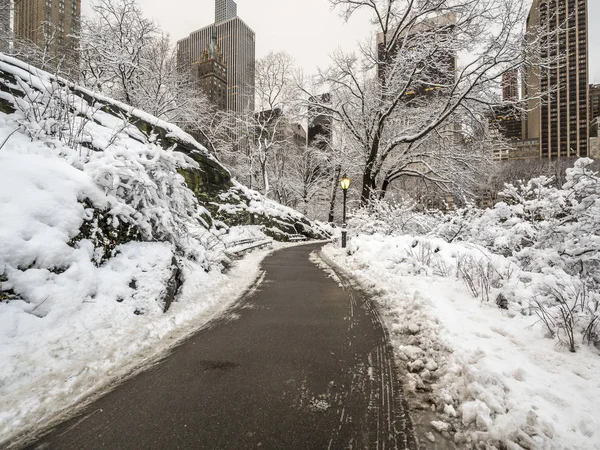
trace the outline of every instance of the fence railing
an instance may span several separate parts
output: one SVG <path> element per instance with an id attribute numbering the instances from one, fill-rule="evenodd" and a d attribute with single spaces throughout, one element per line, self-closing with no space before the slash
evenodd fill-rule
<path id="1" fill-rule="evenodd" d="M 230 242 L 226 244 L 226 248 L 230 253 L 237 254 L 241 254 L 252 249 L 257 248 L 261 248 L 272 245 L 274 239 L 252 238 L 242 239 Z"/>
<path id="2" fill-rule="evenodd" d="M 292 242 L 304 241 L 307 240 L 306 236 L 300 234 L 297 234 L 290 236 L 289 241 Z"/>

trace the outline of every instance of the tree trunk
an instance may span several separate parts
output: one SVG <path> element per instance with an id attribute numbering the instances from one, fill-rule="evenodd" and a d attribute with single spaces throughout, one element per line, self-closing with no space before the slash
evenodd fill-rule
<path id="1" fill-rule="evenodd" d="M 379 200 L 383 200 L 386 194 L 390 184 L 391 183 L 388 177 L 386 177 L 383 182 L 379 193 L 378 196 Z"/>
<path id="2" fill-rule="evenodd" d="M 266 164 L 266 160 L 265 163 L 261 163 L 261 174 L 263 181 L 264 196 L 268 198 L 269 188 L 270 188 Z"/>
<path id="3" fill-rule="evenodd" d="M 374 191 L 376 190 L 376 179 L 379 172 L 380 168 L 374 170 L 374 166 L 379 152 L 380 137 L 378 129 L 369 150 L 369 156 L 366 162 L 363 177 L 363 181 L 361 195 L 361 206 L 367 206 L 373 198 Z"/>
<path id="4" fill-rule="evenodd" d="M 336 165 L 334 172 L 333 181 L 330 198 L 330 203 L 328 219 L 329 224 L 334 222 L 335 204 L 336 197 L 337 193 L 338 185 L 341 173 L 341 165 Z"/>
<path id="5" fill-rule="evenodd" d="M 361 193 L 361 206 L 366 206 L 373 200 L 376 189 L 376 176 L 372 173 L 370 168 L 366 168 L 363 177 L 363 181 Z"/>

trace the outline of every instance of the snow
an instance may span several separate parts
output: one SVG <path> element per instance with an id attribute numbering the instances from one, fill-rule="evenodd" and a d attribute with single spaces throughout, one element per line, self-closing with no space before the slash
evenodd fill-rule
<path id="1" fill-rule="evenodd" d="M 75 403 L 105 388 L 153 362 L 187 336 L 227 309 L 252 283 L 259 274 L 260 262 L 270 251 L 257 251 L 238 263 L 230 275 L 207 273 L 200 267 L 188 266 L 184 272 L 186 282 L 179 298 L 165 315 L 132 315 L 134 298 L 129 297 L 121 304 L 105 294 L 96 301 L 83 303 L 78 309 L 53 318 L 39 318 L 13 308 L 7 313 L 3 312 L 2 320 L 13 324 L 10 335 L 0 334 L 0 359 L 4 367 L 11 367 L 10 371 L 3 372 L 0 385 L 0 437 L 8 439 L 28 429 L 34 423 L 39 427 L 49 420 L 57 420 L 56 414 L 68 410 Z M 134 247 L 130 249 L 141 264 L 146 264 L 153 252 L 145 253 Z M 123 268 L 122 261 L 113 261 L 100 277 L 107 277 L 112 269 Z M 117 283 L 118 279 L 105 278 L 107 282 L 112 281 L 116 291 L 128 288 L 126 284 Z M 158 273 L 148 271 L 144 282 Z M 43 322 L 53 320 L 52 326 Z M 144 290 L 151 290 L 152 284 Z"/>
<path id="2" fill-rule="evenodd" d="M 243 193 L 244 197 L 250 199 L 248 206 L 242 203 L 234 206 L 230 205 L 227 205 L 231 212 L 239 212 L 242 208 L 253 214 L 262 214 L 277 218 L 302 220 L 304 217 L 301 213 L 289 207 L 284 206 L 263 196 L 255 190 L 250 189 L 234 180 L 233 182 L 234 188 Z M 228 197 L 234 199 L 238 196 L 232 192 Z"/>
<path id="3" fill-rule="evenodd" d="M 365 288 L 371 291 L 383 310 L 399 361 L 406 371 L 405 389 L 416 395 L 425 385 L 432 388 L 431 400 L 440 419 L 432 421 L 424 436 L 433 441 L 431 432 L 451 432 L 452 438 L 459 444 L 494 449 L 501 441 L 508 449 L 569 449 L 600 450 L 600 418 L 597 413 L 600 403 L 600 352 L 592 345 L 580 345 L 574 354 L 551 339 L 530 307 L 538 284 L 547 281 L 547 275 L 518 271 L 513 262 L 473 244 L 447 242 L 437 238 L 372 234 L 352 236 L 346 250 L 330 245 L 325 248 L 325 254 L 356 277 Z M 475 297 L 457 270 L 458 263 L 468 258 L 490 262 L 495 269 L 504 274 L 514 271 L 513 279 L 491 287 L 490 300 Z M 499 309 L 494 300 L 501 291 L 510 298 L 508 310 Z"/>
<path id="4" fill-rule="evenodd" d="M 79 92 L 95 99 L 102 103 L 109 105 L 113 105 L 125 112 L 125 114 L 131 117 L 138 118 L 144 121 L 167 131 L 167 137 L 174 137 L 201 152 L 209 159 L 216 161 L 214 157 L 190 135 L 174 125 L 158 118 L 141 110 L 80 86 L 75 86 Z M 19 83 L 19 88 L 29 90 L 28 84 L 39 90 L 48 92 L 52 90 L 50 86 L 56 86 L 57 81 L 66 86 L 71 86 L 75 87 L 72 82 L 61 78 L 38 69 L 18 59 L 0 53 L 0 69 L 8 73 L 15 75 L 23 80 L 26 80 L 27 84 L 23 83 Z M 113 128 L 120 125 L 115 121 L 107 117 L 109 115 L 100 116 L 107 120 L 113 121 Z M 76 101 L 86 103 L 80 96 Z M 123 130 L 129 130 L 129 127 L 124 126 Z M 137 130 L 136 135 L 141 136 Z M 76 102 L 73 106 L 77 107 Z"/>
<path id="5" fill-rule="evenodd" d="M 257 250 L 232 263 L 225 249 L 238 239 L 270 241 L 259 227 L 229 227 L 215 220 L 212 227 L 207 224 L 211 215 L 187 186 L 179 169 L 199 167 L 197 162 L 180 152 L 160 147 L 155 136 L 146 136 L 130 123 L 131 115 L 154 123 L 207 157 L 212 158 L 199 144 L 177 127 L 90 92 L 86 93 L 107 103 L 92 107 L 78 92 L 46 73 L 0 54 L 0 70 L 14 75 L 16 92 L 26 93 L 25 97 L 2 95 L 17 108 L 13 114 L 0 113 L 0 368 L 0 447 L 24 433 L 40 429 L 72 413 L 72 409 L 160 358 L 172 347 L 231 306 L 260 276 L 260 263 L 273 249 Z M 266 215 L 305 217 L 248 191 L 256 205 L 267 204 Z M 182 284 L 174 301 L 165 313 L 167 295 L 179 270 Z M 119 118 L 100 109 L 106 105 L 123 109 Z M 8 86 L 13 78 L 0 75 L 0 82 Z"/>
<path id="6" fill-rule="evenodd" d="M 200 263 L 186 260 L 183 266 L 184 283 L 179 297 L 165 315 L 160 301 L 172 272 L 173 246 L 168 242 L 128 242 L 117 247 L 113 255 L 102 265 L 95 264 L 94 245 L 83 239 L 74 246 L 69 245 L 90 213 L 81 201 L 87 199 L 97 207 L 115 205 L 116 200 L 104 192 L 94 181 L 97 165 L 90 171 L 78 170 L 59 155 L 69 149 L 57 147 L 53 149 L 40 142 L 33 142 L 17 132 L 7 142 L 0 154 L 0 273 L 4 272 L 3 289 L 11 289 L 20 299 L 0 304 L 0 359 L 3 369 L 0 375 L 0 439 L 5 440 L 17 435 L 35 423 L 40 426 L 76 402 L 143 366 L 232 304 L 259 274 L 259 262 L 269 251 L 255 252 L 237 264 L 228 275 L 214 269 L 208 273 Z M 0 142 L 10 132 L 12 123 L 3 115 L 0 119 Z M 245 235 L 257 235 L 259 230 L 246 230 Z"/>

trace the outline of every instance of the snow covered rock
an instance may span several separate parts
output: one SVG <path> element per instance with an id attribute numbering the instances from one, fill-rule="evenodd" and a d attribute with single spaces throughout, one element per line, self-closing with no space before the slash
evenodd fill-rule
<path id="1" fill-rule="evenodd" d="M 288 241 L 292 235 L 302 235 L 309 239 L 322 239 L 330 237 L 328 231 L 296 211 L 272 201 L 232 180 L 230 172 L 200 144 L 176 126 L 156 118 L 144 112 L 85 89 L 32 67 L 16 59 L 0 54 L 0 111 L 12 113 L 20 129 L 34 139 L 43 139 L 53 146 L 58 141 L 79 152 L 80 160 L 95 159 L 94 153 L 101 152 L 101 162 L 94 175 L 97 183 L 106 189 L 124 190 L 132 200 L 155 189 L 159 199 L 171 197 L 185 188 L 186 196 L 194 195 L 198 204 L 205 210 L 197 210 L 198 219 L 209 228 L 215 219 L 228 225 L 262 225 L 265 233 L 277 240 Z M 151 236 L 153 231 L 166 231 L 159 226 L 179 228 L 175 214 L 165 217 L 162 213 L 166 205 L 159 201 L 148 209 L 150 224 L 142 230 Z M 152 166 L 158 166 L 169 174 L 164 178 L 153 178 L 162 172 L 152 170 Z M 122 153 L 136 151 L 140 154 L 135 158 L 129 158 Z M 142 174 L 148 174 L 142 183 L 134 183 Z M 188 198 L 184 207 L 190 209 L 192 201 Z M 114 170 L 106 170 L 109 162 Z M 92 162 L 85 161 L 87 166 L 93 166 Z M 156 224 L 160 230 L 152 229 Z"/>
<path id="2" fill-rule="evenodd" d="M 228 170 L 187 134 L 175 126 L 0 54 L 0 368 L 0 446 L 35 425 L 41 426 L 53 416 L 113 380 L 125 376 L 230 305 L 258 275 L 258 262 L 265 252 L 236 263 L 241 270 L 224 273 L 232 264 L 225 252 L 238 236 L 267 239 L 267 233 L 283 240 L 296 233 L 309 238 L 329 236 L 320 227 L 294 211 L 272 202 L 233 181 Z"/>

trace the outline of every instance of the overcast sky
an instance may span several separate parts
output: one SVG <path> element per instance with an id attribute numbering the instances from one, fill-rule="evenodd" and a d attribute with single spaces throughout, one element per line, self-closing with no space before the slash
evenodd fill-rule
<path id="1" fill-rule="evenodd" d="M 303 67 L 307 73 L 314 72 L 317 67 L 325 67 L 329 60 L 328 55 L 339 46 L 346 50 L 352 49 L 358 40 L 362 40 L 371 34 L 368 15 L 357 16 L 346 25 L 339 16 L 337 11 L 331 11 L 328 0 L 237 0 L 238 16 L 256 32 L 256 55 L 258 59 L 271 51 L 286 51 L 294 57 L 298 66 Z M 214 0 L 138 0 L 147 16 L 159 22 L 162 29 L 169 33 L 174 41 L 187 36 L 191 32 L 214 22 Z M 594 24 L 600 24 L 600 0 L 588 0 L 589 7 L 590 41 L 590 83 L 600 83 L 600 26 Z M 83 0 L 85 5 L 91 0 Z"/>

